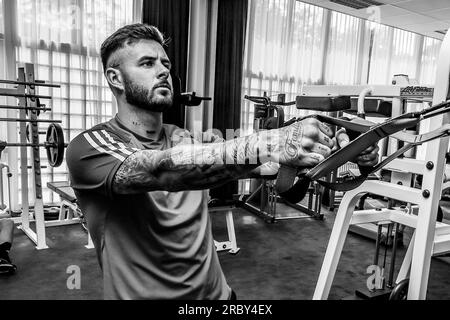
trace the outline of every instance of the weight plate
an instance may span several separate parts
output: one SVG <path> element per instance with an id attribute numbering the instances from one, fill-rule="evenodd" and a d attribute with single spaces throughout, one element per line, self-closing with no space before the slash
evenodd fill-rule
<path id="1" fill-rule="evenodd" d="M 31 131 L 30 124 L 26 124 L 26 138 L 28 142 L 31 142 L 32 141 L 31 136 Z"/>
<path id="2" fill-rule="evenodd" d="M 407 300 L 408 291 L 409 283 L 409 279 L 403 279 L 395 286 L 391 293 L 389 297 L 389 300 Z"/>
<path id="3" fill-rule="evenodd" d="M 65 147 L 63 130 L 62 130 L 61 126 L 55 123 L 51 123 L 48 127 L 46 135 L 46 142 L 48 145 L 46 149 L 49 165 L 53 167 L 57 167 L 61 165 L 64 158 L 64 149 Z"/>

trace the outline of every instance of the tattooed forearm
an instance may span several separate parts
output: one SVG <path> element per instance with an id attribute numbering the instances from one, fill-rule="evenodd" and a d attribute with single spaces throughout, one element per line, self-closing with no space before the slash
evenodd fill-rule
<path id="1" fill-rule="evenodd" d="M 295 164 L 305 152 L 301 144 L 304 130 L 301 121 L 285 128 L 260 132 L 255 134 L 219 143 L 203 144 L 180 144 L 170 149 L 164 151 L 144 150 L 138 151 L 131 155 L 122 163 L 115 176 L 113 184 L 113 191 L 118 194 L 139 193 L 156 190 L 178 191 L 183 190 L 205 189 L 217 186 L 229 181 L 249 176 L 252 171 L 260 165 L 269 161 Z"/>

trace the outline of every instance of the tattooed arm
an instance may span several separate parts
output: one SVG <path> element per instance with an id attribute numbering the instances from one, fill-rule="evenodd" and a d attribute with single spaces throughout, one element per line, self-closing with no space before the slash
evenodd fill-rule
<path id="1" fill-rule="evenodd" d="M 180 144 L 170 149 L 161 151 L 149 150 L 138 151 L 129 156 L 121 165 L 115 175 L 113 183 L 113 192 L 119 194 L 128 194 L 159 190 L 173 191 L 206 189 L 217 186 L 232 180 L 246 177 L 256 168 L 262 164 L 271 161 L 298 167 L 312 167 L 330 154 L 334 144 L 332 139 L 333 133 L 328 127 L 315 119 L 310 118 L 279 129 L 259 132 L 255 134 L 218 143 L 204 144 Z"/>

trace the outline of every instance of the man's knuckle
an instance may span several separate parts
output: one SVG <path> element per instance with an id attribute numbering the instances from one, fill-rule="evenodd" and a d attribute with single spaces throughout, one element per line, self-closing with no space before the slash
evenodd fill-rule
<path id="1" fill-rule="evenodd" d="M 317 139 L 319 135 L 319 131 L 317 127 L 312 126 L 308 126 L 306 127 L 304 132 L 305 136 L 315 139 Z"/>
<path id="2" fill-rule="evenodd" d="M 301 147 L 307 150 L 309 150 L 313 148 L 315 144 L 314 141 L 308 138 L 303 138 L 305 139 L 302 139 L 301 143 Z"/>

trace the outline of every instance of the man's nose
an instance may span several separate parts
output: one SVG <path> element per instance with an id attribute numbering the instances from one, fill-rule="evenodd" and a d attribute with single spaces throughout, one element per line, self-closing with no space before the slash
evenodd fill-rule
<path id="1" fill-rule="evenodd" d="M 160 67 L 160 69 L 158 74 L 158 78 L 163 79 L 167 79 L 169 77 L 170 73 L 170 71 L 165 65 L 161 64 Z"/>

